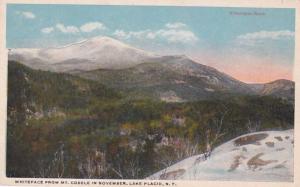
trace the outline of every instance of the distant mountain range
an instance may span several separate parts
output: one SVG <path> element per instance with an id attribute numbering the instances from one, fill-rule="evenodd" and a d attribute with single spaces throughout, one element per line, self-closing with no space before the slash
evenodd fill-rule
<path id="1" fill-rule="evenodd" d="M 95 80 L 105 85 L 128 93 L 129 97 L 147 97 L 154 98 L 170 102 L 179 102 L 223 97 L 229 95 L 241 94 L 254 95 L 270 95 L 285 98 L 292 101 L 294 97 L 294 82 L 287 80 L 276 80 L 270 83 L 262 84 L 247 84 L 236 79 L 211 67 L 200 64 L 183 55 L 175 56 L 161 56 L 139 49 L 132 47 L 117 40 L 107 37 L 96 37 L 91 39 L 58 48 L 40 49 L 10 49 L 9 56 L 9 60 L 17 61 L 34 69 L 38 69 L 56 72 L 63 72 L 79 76 L 85 78 Z"/>

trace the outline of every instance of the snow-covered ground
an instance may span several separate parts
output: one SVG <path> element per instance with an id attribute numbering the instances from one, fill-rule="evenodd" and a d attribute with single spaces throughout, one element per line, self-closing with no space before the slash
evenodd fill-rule
<path id="1" fill-rule="evenodd" d="M 168 179 L 191 180 L 221 180 L 244 181 L 274 181 L 291 182 L 293 181 L 294 165 L 294 130 L 288 130 L 284 131 L 269 131 L 259 132 L 243 135 L 221 145 L 213 150 L 211 157 L 206 160 L 203 159 L 203 155 L 198 155 L 190 157 L 171 166 L 148 177 L 147 179 Z"/>

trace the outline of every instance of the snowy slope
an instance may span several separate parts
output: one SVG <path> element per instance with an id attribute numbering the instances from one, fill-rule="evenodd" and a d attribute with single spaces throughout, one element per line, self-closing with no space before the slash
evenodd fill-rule
<path id="1" fill-rule="evenodd" d="M 210 158 L 206 160 L 202 159 L 202 155 L 197 155 L 186 159 L 152 175 L 146 179 L 169 179 L 192 180 L 223 180 L 246 181 L 293 181 L 293 177 L 294 163 L 293 159 L 294 147 L 294 130 L 287 130 L 285 131 L 268 131 L 249 134 L 238 137 L 214 149 Z"/>
<path id="2" fill-rule="evenodd" d="M 146 51 L 132 47 L 112 38 L 106 37 L 95 37 L 90 39 L 75 43 L 65 46 L 56 48 L 40 49 L 11 49 L 9 53 L 9 60 L 18 60 L 27 65 L 33 68 L 39 69 L 43 69 L 55 71 L 85 70 L 90 70 L 102 68 L 115 69 L 125 68 L 129 67 L 145 62 L 149 61 L 150 59 L 158 57 L 158 56 Z M 44 64 L 42 68 L 34 66 L 39 63 Z"/>

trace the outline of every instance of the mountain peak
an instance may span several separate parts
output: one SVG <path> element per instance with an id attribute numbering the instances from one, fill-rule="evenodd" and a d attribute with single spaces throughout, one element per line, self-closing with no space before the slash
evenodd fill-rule
<path id="1" fill-rule="evenodd" d="M 21 62 L 33 68 L 37 62 L 45 64 L 44 70 L 50 70 L 59 72 L 70 71 L 76 69 L 86 70 L 90 70 L 102 68 L 109 69 L 119 69 L 124 68 L 131 67 L 138 64 L 149 61 L 150 59 L 159 57 L 159 56 L 147 51 L 133 47 L 115 39 L 105 36 L 98 36 L 58 48 L 38 49 L 35 50 L 31 49 L 22 50 L 18 49 L 11 50 L 9 54 L 9 59 L 12 60 L 23 61 Z"/>
<path id="2" fill-rule="evenodd" d="M 272 81 L 265 84 L 291 84 L 294 82 L 292 80 L 284 79 L 279 79 Z"/>
<path id="3" fill-rule="evenodd" d="M 130 46 L 125 44 L 120 41 L 113 38 L 112 38 L 105 36 L 96 36 L 98 37 L 94 37 L 86 40 L 85 43 L 87 42 L 96 43 L 99 45 L 113 45 L 126 47 L 130 47 Z"/>
<path id="4" fill-rule="evenodd" d="M 90 39 L 91 40 L 96 40 L 106 42 L 115 42 L 122 43 L 120 41 L 110 37 L 106 36 L 97 36 Z"/>

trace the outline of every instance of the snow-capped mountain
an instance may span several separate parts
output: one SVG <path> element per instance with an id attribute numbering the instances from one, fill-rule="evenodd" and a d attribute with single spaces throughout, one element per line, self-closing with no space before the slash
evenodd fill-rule
<path id="1" fill-rule="evenodd" d="M 266 84 L 253 85 L 244 83 L 214 68 L 196 62 L 184 55 L 161 56 L 130 46 L 112 38 L 106 37 L 95 37 L 90 39 L 56 48 L 36 49 L 10 49 L 8 59 L 12 61 L 17 61 L 34 69 L 46 70 L 56 72 L 66 72 L 71 74 L 98 81 L 110 87 L 123 89 L 123 91 L 131 91 L 135 93 L 139 93 L 143 96 L 147 95 L 156 98 L 169 102 L 173 102 L 214 98 L 218 98 L 222 95 L 231 94 L 246 94 L 269 95 L 286 98 L 293 100 L 294 96 L 293 90 L 295 84 L 291 81 L 282 81 Z"/>
<path id="2" fill-rule="evenodd" d="M 195 155 L 177 163 L 148 177 L 147 179 L 158 180 L 156 179 L 181 180 L 230 180 L 237 181 L 241 180 L 246 181 L 293 181 L 294 163 L 293 157 L 294 147 L 294 130 L 288 130 L 284 131 L 268 131 L 252 133 L 241 136 L 234 139 L 221 145 L 212 151 L 211 156 L 205 160 L 203 155 Z"/>
<path id="3" fill-rule="evenodd" d="M 118 69 L 130 67 L 151 60 L 160 56 L 130 46 L 112 38 L 106 37 L 96 37 L 76 43 L 65 46 L 56 48 L 36 49 L 11 49 L 9 53 L 9 60 L 16 60 L 32 68 L 37 69 L 49 70 L 63 72 L 74 70 L 92 70 L 101 68 L 108 69 Z"/>

